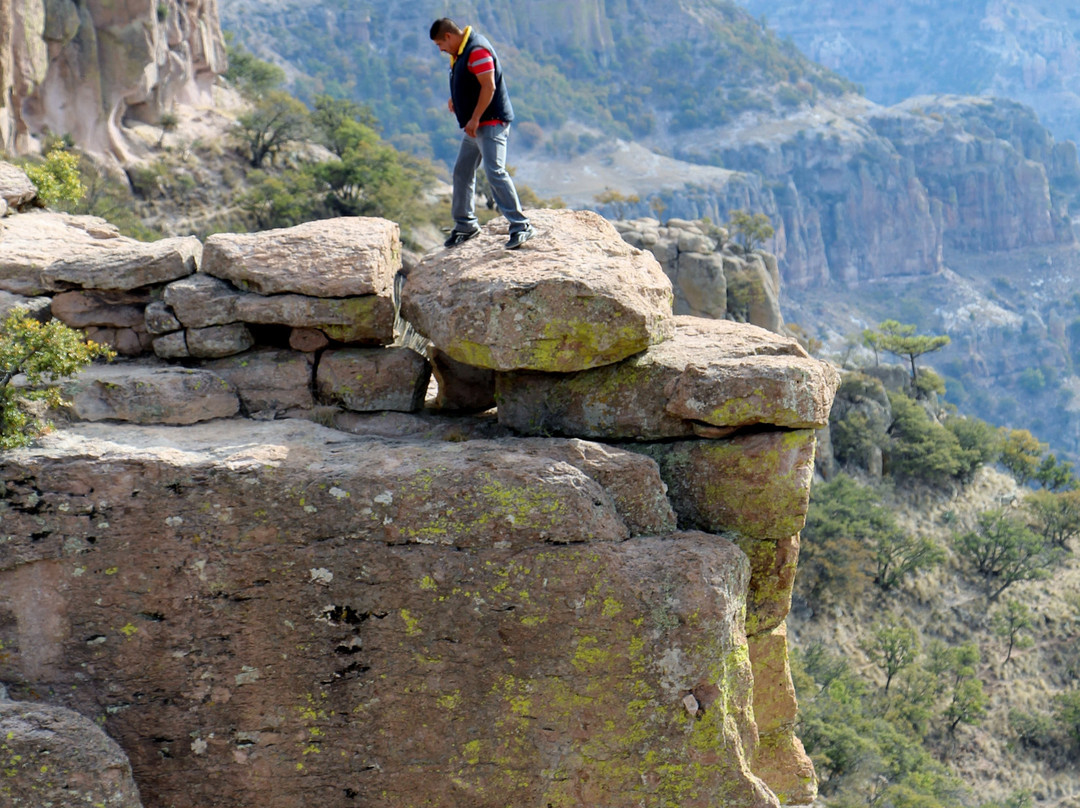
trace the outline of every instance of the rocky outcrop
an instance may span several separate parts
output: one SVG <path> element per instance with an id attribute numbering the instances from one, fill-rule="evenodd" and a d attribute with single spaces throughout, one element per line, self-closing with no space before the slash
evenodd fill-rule
<path id="1" fill-rule="evenodd" d="M 867 95 L 884 103 L 896 103 L 910 97 L 936 92 L 965 93 L 1015 99 L 1033 108 L 1039 119 L 1061 139 L 1080 140 L 1080 97 L 1077 92 L 1080 67 L 1076 59 L 1078 36 L 1074 6 L 1068 0 L 999 2 L 988 0 L 976 3 L 899 6 L 885 0 L 873 0 L 854 7 L 845 2 L 791 2 L 779 7 L 766 0 L 748 0 L 742 5 L 756 17 L 767 12 L 769 23 L 780 35 L 790 36 L 807 56 L 865 86 Z"/>
<path id="2" fill-rule="evenodd" d="M 69 135 L 85 151 L 126 163 L 133 154 L 124 130 L 126 120 L 155 122 L 177 103 L 210 104 L 212 83 L 227 65 L 216 0 L 163 0 L 156 2 L 77 3 L 72 0 L 1 0 L 0 5 L 0 95 L 0 139 L 6 152 L 20 154 L 34 151 L 38 138 L 47 133 Z"/>
<path id="3" fill-rule="evenodd" d="M 743 323 L 672 315 L 670 283 L 651 254 L 635 248 L 594 214 L 554 211 L 537 214 L 538 235 L 515 254 L 503 250 L 496 223 L 464 249 L 434 252 L 409 273 L 403 292 L 437 342 L 431 351 L 448 410 L 497 409 L 465 418 L 399 411 L 424 409 L 431 367 L 423 355 L 400 345 L 349 345 L 331 340 L 332 328 L 298 324 L 346 309 L 338 325 L 352 334 L 394 289 L 396 227 L 345 219 L 259 238 L 220 237 L 204 251 L 201 272 L 132 289 L 68 289 L 45 299 L 74 324 L 143 320 L 158 356 L 92 367 L 67 384 L 68 415 L 77 421 L 31 449 L 7 453 L 0 461 L 0 674 L 21 698 L 41 692 L 103 724 L 129 754 L 144 797 L 153 805 L 291 806 L 301 799 L 329 806 L 564 804 L 772 807 L 814 799 L 815 774 L 794 732 L 795 708 L 784 629 L 811 479 L 815 428 L 826 424 L 837 375 L 789 338 Z M 466 357 L 510 357 L 520 347 L 559 362 L 480 367 L 441 354 L 457 343 L 444 323 L 476 324 L 484 311 L 499 325 L 484 331 L 484 350 Z M 43 274 L 25 258 L 7 273 L 13 285 Z M 634 339 L 585 338 L 612 330 L 612 311 Z M 441 272 L 468 284 L 437 289 Z M 685 252 L 704 255 L 708 244 L 688 241 Z M 581 267 L 567 244 L 586 245 Z M 162 360 L 174 349 L 187 368 Z"/>
<path id="4" fill-rule="evenodd" d="M 34 808 L 83 805 L 105 808 L 142 808 L 138 790 L 133 780 L 130 762 L 121 748 L 90 720 L 71 710 L 50 705 L 9 701 L 0 687 L 0 753 L 4 762 L 3 778 L 0 782 L 0 801 L 10 808 Z"/>
<path id="5" fill-rule="evenodd" d="M 208 239 L 206 250 L 194 236 L 144 243 L 120 236 L 116 228 L 99 218 L 38 211 L 4 218 L 0 229 L 0 314 L 19 306 L 39 313 L 50 310 L 57 319 L 130 358 L 153 353 L 164 359 L 219 359 L 243 353 L 257 345 L 281 348 L 292 346 L 312 367 L 315 353 L 329 347 L 388 345 L 394 338 L 393 278 L 401 265 L 398 225 L 381 219 L 345 218 L 252 235 L 219 234 Z"/>
<path id="6" fill-rule="evenodd" d="M 761 252 L 746 252 L 730 241 L 728 232 L 705 221 L 668 220 L 662 225 L 657 219 L 637 219 L 629 221 L 621 220 L 614 222 L 616 228 L 630 245 L 651 252 L 657 259 L 673 285 L 675 314 L 750 323 L 777 332 L 782 331 L 783 323 L 779 302 L 780 286 L 779 268 L 774 256 Z"/>
<path id="7" fill-rule="evenodd" d="M 884 278 L 934 274 L 942 271 L 944 245 L 966 250 L 989 251 L 1074 240 L 1066 215 L 1078 170 L 1074 152 L 1058 145 L 1027 109 L 1011 102 L 988 99 L 916 99 L 888 109 L 858 100 L 796 115 L 781 122 L 767 120 L 720 140 L 716 156 L 726 167 L 757 173 L 772 183 L 780 225 L 774 245 L 786 283 L 792 286 L 816 285 L 831 280 L 853 283 Z"/>

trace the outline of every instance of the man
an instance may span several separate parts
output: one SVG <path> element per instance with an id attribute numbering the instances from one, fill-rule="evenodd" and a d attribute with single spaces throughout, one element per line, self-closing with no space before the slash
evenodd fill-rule
<path id="1" fill-rule="evenodd" d="M 431 25 L 430 38 L 451 59 L 449 108 L 456 116 L 464 135 L 454 170 L 452 213 L 456 225 L 445 242 L 445 247 L 454 247 L 476 236 L 481 231 L 475 213 L 475 180 L 477 168 L 483 163 L 495 203 L 510 225 L 506 249 L 516 249 L 536 234 L 523 211 L 513 181 L 505 167 L 508 134 L 514 115 L 499 59 L 488 40 L 468 27 L 462 30 L 451 19 L 441 18 Z"/>

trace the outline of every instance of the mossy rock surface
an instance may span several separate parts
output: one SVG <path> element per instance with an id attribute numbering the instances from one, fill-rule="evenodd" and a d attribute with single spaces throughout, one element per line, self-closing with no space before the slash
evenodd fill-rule
<path id="1" fill-rule="evenodd" d="M 504 219 L 487 226 L 479 236 L 454 249 L 432 251 L 411 271 L 402 293 L 402 316 L 449 357 L 467 365 L 499 371 L 530 370 L 563 374 L 611 364 L 641 352 L 673 334 L 672 286 L 653 256 L 627 245 L 609 223 L 589 211 L 539 210 L 529 212 L 538 234 L 516 252 L 502 249 L 507 235 Z"/>

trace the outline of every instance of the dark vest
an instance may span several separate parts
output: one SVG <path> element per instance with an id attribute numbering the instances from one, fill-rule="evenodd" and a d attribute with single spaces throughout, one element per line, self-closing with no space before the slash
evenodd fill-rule
<path id="1" fill-rule="evenodd" d="M 495 93 L 490 104 L 481 117 L 481 122 L 495 120 L 510 123 L 514 118 L 513 110 L 504 80 L 500 61 L 489 41 L 481 35 L 472 30 L 463 52 L 454 62 L 450 71 L 450 90 L 455 112 L 460 128 L 464 128 L 471 118 L 479 99 L 481 86 L 479 80 L 468 69 L 468 63 L 471 52 L 481 46 L 490 52 L 494 61 L 495 75 Z"/>

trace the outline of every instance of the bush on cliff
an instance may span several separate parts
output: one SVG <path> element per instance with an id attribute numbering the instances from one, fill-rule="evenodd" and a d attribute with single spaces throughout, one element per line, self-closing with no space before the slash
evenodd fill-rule
<path id="1" fill-rule="evenodd" d="M 846 600 L 861 595 L 872 582 L 883 592 L 898 588 L 910 574 L 939 565 L 944 558 L 942 549 L 928 537 L 912 535 L 900 528 L 893 513 L 882 506 L 880 497 L 873 489 L 860 485 L 849 477 L 841 475 L 831 482 L 815 486 L 804 526 L 797 589 L 809 602 Z"/>
<path id="2" fill-rule="evenodd" d="M 79 172 L 79 156 L 60 147 L 55 147 L 47 154 L 43 163 L 32 163 L 25 166 L 26 173 L 37 189 L 38 200 L 47 206 L 62 202 L 76 202 L 84 196 L 86 191 Z"/>
<path id="3" fill-rule="evenodd" d="M 0 449 L 9 449 L 28 444 L 32 438 L 46 429 L 49 424 L 42 419 L 40 409 L 60 406 L 63 402 L 56 381 L 73 375 L 97 357 L 111 357 L 115 355 L 109 348 L 84 339 L 81 334 L 55 319 L 44 325 L 16 309 L 0 326 Z M 18 387 L 12 385 L 15 377 L 21 374 L 26 382 Z"/>

